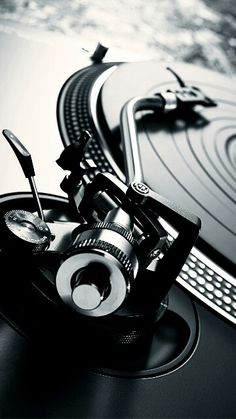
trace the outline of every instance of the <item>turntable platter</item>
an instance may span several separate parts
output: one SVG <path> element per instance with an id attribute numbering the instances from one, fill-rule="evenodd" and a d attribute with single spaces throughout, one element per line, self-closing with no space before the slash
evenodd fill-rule
<path id="1" fill-rule="evenodd" d="M 138 134 L 140 151 L 144 179 L 149 186 L 163 195 L 173 200 L 199 216 L 202 221 L 201 239 L 226 258 L 235 264 L 236 234 L 236 116 L 235 110 L 236 100 L 236 83 L 217 73 L 185 64 L 173 64 L 173 68 L 187 84 L 198 86 L 219 105 L 215 108 L 201 108 L 191 115 L 160 118 L 160 116 L 153 114 L 143 116 L 138 125 Z M 107 123 L 111 132 L 115 131 L 119 125 L 120 111 L 124 104 L 131 98 L 135 96 L 147 96 L 159 91 L 164 91 L 169 88 L 178 88 L 173 75 L 166 69 L 166 65 L 154 62 L 150 63 L 149 62 L 122 64 L 111 75 L 103 86 L 101 94 L 102 106 Z"/>

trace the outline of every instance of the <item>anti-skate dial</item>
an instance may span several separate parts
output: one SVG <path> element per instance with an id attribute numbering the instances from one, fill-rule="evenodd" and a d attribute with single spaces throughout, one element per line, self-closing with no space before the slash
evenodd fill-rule
<path id="1" fill-rule="evenodd" d="M 23 210 L 16 209 L 8 212 L 4 215 L 3 220 L 5 232 L 7 233 L 6 242 L 12 244 L 12 245 L 17 244 L 19 245 L 23 243 L 32 250 L 43 249 L 47 247 L 51 239 L 51 233 L 49 228 L 47 224 L 36 215 L 30 212 Z"/>

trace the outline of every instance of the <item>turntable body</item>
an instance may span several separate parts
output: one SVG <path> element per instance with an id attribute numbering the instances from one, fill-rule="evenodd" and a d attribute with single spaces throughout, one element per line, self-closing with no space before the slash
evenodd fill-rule
<path id="1" fill-rule="evenodd" d="M 76 346 L 63 321 L 61 346 L 50 339 L 49 333 L 39 332 L 46 325 L 47 313 L 40 314 L 40 305 L 30 312 L 31 308 L 20 304 L 9 308 L 1 297 L 0 350 L 0 405 L 1 417 L 88 417 L 152 418 L 197 417 L 227 418 L 235 416 L 236 408 L 235 393 L 236 381 L 234 372 L 236 340 L 234 319 L 236 310 L 235 249 L 235 83 L 223 76 L 187 64 L 177 63 L 171 67 L 187 82 L 198 85 L 219 102 L 218 108 L 212 108 L 190 115 L 192 119 L 174 118 L 170 120 L 164 117 L 157 121 L 152 113 L 143 113 L 137 121 L 144 177 L 148 185 L 163 195 L 175 200 L 202 218 L 203 226 L 199 241 L 170 295 L 172 312 L 183 310 L 189 335 L 193 334 L 191 347 L 184 357 L 170 368 L 154 368 L 147 365 L 140 368 L 118 365 L 110 359 L 108 364 L 96 365 L 96 358 L 84 364 L 84 354 L 78 350 L 80 335 L 76 336 Z M 124 177 L 119 138 L 119 117 L 121 106 L 132 97 L 152 93 L 158 90 L 175 86 L 176 82 L 163 63 L 134 61 L 128 64 L 106 57 L 103 64 L 93 64 L 92 73 L 98 67 L 99 74 L 81 86 L 81 77 L 88 79 L 86 67 L 90 68 L 91 62 L 82 48 L 62 46 L 57 53 L 53 44 L 41 42 L 20 35 L 1 33 L 1 59 L 2 109 L 0 120 L 2 128 L 9 127 L 26 140 L 34 158 L 39 190 L 47 205 L 67 205 L 64 193 L 60 190 L 61 170 L 54 164 L 64 146 L 77 137 L 82 127 L 91 129 L 96 139 L 88 152 L 96 156 L 100 168 Z M 25 181 L 7 146 L 1 142 L 1 203 L 22 205 L 30 199 Z M 37 339 L 27 333 L 26 321 L 37 319 Z M 205 276 L 198 283 L 196 272 L 205 269 Z M 211 289 L 214 305 L 207 304 L 211 298 L 205 293 Z M 158 358 L 158 339 L 153 356 Z M 81 106 L 73 113 L 73 108 L 79 101 Z M 115 143 L 110 145 L 107 136 Z M 205 287 L 203 291 L 196 289 L 201 286 Z"/>

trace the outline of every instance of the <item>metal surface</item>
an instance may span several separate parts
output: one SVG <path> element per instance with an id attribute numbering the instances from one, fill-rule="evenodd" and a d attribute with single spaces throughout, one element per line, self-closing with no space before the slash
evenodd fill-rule
<path id="1" fill-rule="evenodd" d="M 36 205 L 39 217 L 44 221 L 45 221 L 45 219 L 43 211 L 39 197 L 35 181 L 34 177 L 30 177 L 28 178 L 32 193 L 33 196 L 36 203 Z"/>
<path id="2" fill-rule="evenodd" d="M 57 289 L 64 302 L 81 313 L 90 316 L 101 316 L 110 314 L 120 307 L 130 290 L 130 282 L 136 277 L 138 269 L 138 262 L 133 245 L 133 241 L 129 239 L 130 233 L 130 221 L 128 216 L 124 211 L 116 209 L 110 211 L 104 221 L 87 227 L 85 230 L 79 233 L 70 249 L 66 259 L 61 265 L 57 273 L 56 282 Z"/>
<path id="3" fill-rule="evenodd" d="M 95 249 L 93 252 L 78 253 L 70 257 L 64 262 L 61 265 L 57 273 L 56 282 L 57 289 L 59 294 L 65 303 L 80 313 L 94 317 L 108 315 L 117 309 L 123 302 L 127 294 L 127 287 L 126 280 L 122 272 L 122 265 L 111 255 L 106 252 L 103 252 Z M 92 253 L 92 259 L 93 263 L 97 263 L 105 266 L 109 272 L 109 278 L 111 290 L 108 297 L 103 301 L 95 306 L 89 307 L 90 303 L 82 301 L 82 296 L 76 298 L 72 289 L 71 282 L 72 276 L 81 269 L 86 268 L 91 262 L 91 253 Z M 96 293 L 96 299 L 97 297 L 97 291 Z"/>
<path id="4" fill-rule="evenodd" d="M 141 166 L 139 146 L 137 139 L 136 120 L 136 112 L 147 109 L 150 110 L 158 110 L 162 111 L 165 107 L 165 103 L 164 98 L 162 98 L 160 94 L 159 96 L 147 97 L 137 97 L 133 98 L 122 108 L 121 113 L 121 133 L 122 145 L 124 152 L 126 183 L 129 185 L 131 182 L 136 181 L 138 182 L 143 180 L 142 166 Z"/>
<path id="5" fill-rule="evenodd" d="M 215 263 L 203 253 L 196 248 L 193 248 L 183 267 L 181 272 L 176 280 L 181 286 L 218 314 L 234 324 L 236 324 L 236 279 L 225 270 Z M 171 242 L 176 235 L 176 231 L 167 223 L 163 220 L 160 221 L 169 234 L 168 238 Z"/>
<path id="6" fill-rule="evenodd" d="M 42 219 L 28 211 L 22 210 L 11 210 L 5 214 L 3 219 L 8 229 L 10 236 L 10 233 L 19 239 L 19 251 L 22 244 L 21 240 L 32 244 L 32 245 L 49 245 L 51 236 L 51 233 L 49 228 L 45 222 Z"/>

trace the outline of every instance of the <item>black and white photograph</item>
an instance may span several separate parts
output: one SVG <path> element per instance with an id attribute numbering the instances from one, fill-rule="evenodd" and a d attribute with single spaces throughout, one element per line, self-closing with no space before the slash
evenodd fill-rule
<path id="1" fill-rule="evenodd" d="M 236 102 L 236 9 L 234 0 L 0 0 L 0 335 L 0 419 L 236 419 Z"/>

